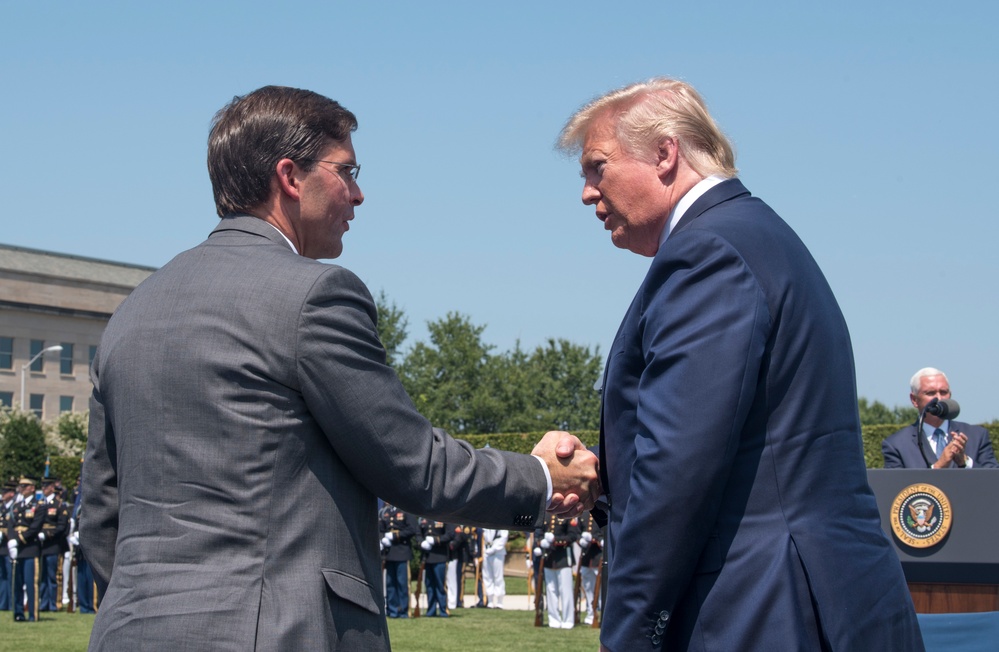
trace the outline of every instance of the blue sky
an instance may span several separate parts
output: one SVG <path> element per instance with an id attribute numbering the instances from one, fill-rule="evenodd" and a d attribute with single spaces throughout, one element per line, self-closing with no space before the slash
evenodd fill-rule
<path id="1" fill-rule="evenodd" d="M 216 222 L 204 163 L 210 117 L 233 96 L 269 83 L 305 87 L 335 98 L 357 114 L 361 126 L 354 137 L 365 195 L 338 261 L 398 304 L 410 317 L 410 344 L 426 336 L 424 323 L 456 310 L 487 326 L 483 337 L 500 351 L 561 337 L 606 351 L 650 260 L 613 247 L 591 208 L 581 205 L 578 165 L 553 152 L 553 141 L 568 115 L 594 95 L 656 74 L 680 77 L 697 86 L 736 148 L 742 180 L 791 224 L 820 261 L 852 330 L 860 395 L 892 405 L 907 403 L 907 378 L 922 365 L 947 370 L 964 418 L 977 423 L 999 417 L 995 388 L 999 228 L 990 180 L 995 173 L 999 5 L 993 2 L 643 2 L 258 2 L 0 2 L 0 183 L 5 203 L 0 242 L 158 267 L 203 239 Z"/>

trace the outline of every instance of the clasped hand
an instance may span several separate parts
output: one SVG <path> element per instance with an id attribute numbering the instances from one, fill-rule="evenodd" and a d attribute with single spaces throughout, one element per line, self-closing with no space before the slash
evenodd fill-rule
<path id="1" fill-rule="evenodd" d="M 575 516 L 591 508 L 601 493 L 598 458 L 584 446 L 578 438 L 565 431 L 549 431 L 535 447 L 532 454 L 541 458 L 546 464 L 551 475 L 553 495 L 547 510 L 559 516 Z"/>

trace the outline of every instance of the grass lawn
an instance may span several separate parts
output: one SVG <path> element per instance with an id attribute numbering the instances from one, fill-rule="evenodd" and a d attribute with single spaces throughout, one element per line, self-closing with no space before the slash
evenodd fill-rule
<path id="1" fill-rule="evenodd" d="M 394 652 L 453 652 L 473 650 L 515 650 L 519 652 L 550 652 L 596 650 L 599 645 L 599 630 L 582 625 L 570 630 L 553 630 L 546 626 L 534 627 L 534 611 L 500 610 L 466 608 L 454 610 L 450 618 L 389 619 L 390 638 Z M 43 650 L 47 652 L 79 652 L 86 649 L 94 619 L 93 615 L 57 613 L 44 613 L 38 623 L 14 623 L 12 612 L 0 612 L 0 652 L 23 650 Z M 508 578 L 507 585 L 509 594 L 526 593 L 526 582 L 521 578 Z M 470 596 L 475 589 L 469 582 L 467 588 Z"/>

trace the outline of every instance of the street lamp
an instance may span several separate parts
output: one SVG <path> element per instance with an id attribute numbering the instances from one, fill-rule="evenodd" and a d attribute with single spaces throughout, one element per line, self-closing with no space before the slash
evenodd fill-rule
<path id="1" fill-rule="evenodd" d="M 63 347 L 60 345 L 53 345 L 42 350 L 21 367 L 21 377 L 20 398 L 21 410 L 25 411 L 25 379 L 27 370 L 35 361 L 46 353 L 62 351 Z"/>

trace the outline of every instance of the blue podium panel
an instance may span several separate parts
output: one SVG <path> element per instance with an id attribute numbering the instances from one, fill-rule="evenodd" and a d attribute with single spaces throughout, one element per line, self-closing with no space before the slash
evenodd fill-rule
<path id="1" fill-rule="evenodd" d="M 884 530 L 892 541 L 909 582 L 973 584 L 999 584 L 999 470 L 993 469 L 889 469 L 868 469 L 869 482 L 876 496 Z M 896 498 L 913 485 L 930 485 L 945 496 L 950 508 L 948 532 L 933 545 L 923 548 L 911 546 L 896 534 L 892 525 L 894 519 L 905 518 L 908 507 L 903 507 L 897 514 L 893 508 Z"/>

